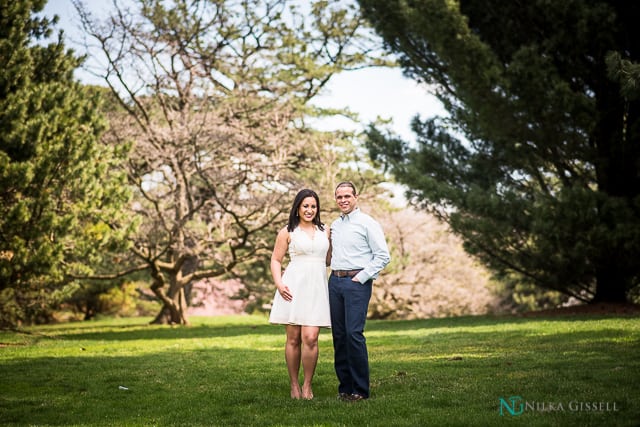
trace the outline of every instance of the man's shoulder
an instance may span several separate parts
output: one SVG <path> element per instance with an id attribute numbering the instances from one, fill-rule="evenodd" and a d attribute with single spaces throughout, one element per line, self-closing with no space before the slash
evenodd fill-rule
<path id="1" fill-rule="evenodd" d="M 373 223 L 378 224 L 378 222 L 374 217 L 369 214 L 366 213 L 361 210 L 360 209 L 357 213 L 357 220 L 362 222 L 365 223 Z"/>

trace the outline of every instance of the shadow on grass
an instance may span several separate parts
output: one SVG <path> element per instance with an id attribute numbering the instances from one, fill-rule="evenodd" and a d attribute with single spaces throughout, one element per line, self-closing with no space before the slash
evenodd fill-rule
<path id="1" fill-rule="evenodd" d="M 108 341 L 185 339 L 202 339 L 220 337 L 238 337 L 254 335 L 281 335 L 285 332 L 283 326 L 267 324 L 267 319 L 256 318 L 255 322 L 247 324 L 224 323 L 220 324 L 196 324 L 189 326 L 177 326 L 155 325 L 135 323 L 116 325 L 99 325 L 89 322 L 83 322 L 64 325 L 56 325 L 55 329 L 45 329 L 34 334 L 34 338 L 49 338 L 82 341 L 89 341 L 93 340 Z M 478 328 L 496 326 L 536 325 L 542 322 L 581 322 L 585 321 L 612 318 L 617 316 L 582 317 L 527 318 L 508 316 L 469 316 L 450 318 L 424 319 L 418 320 L 368 320 L 365 333 L 391 331 L 401 337 L 402 333 L 396 331 L 408 331 L 436 329 L 452 330 L 455 335 L 460 327 Z M 519 328 L 519 333 L 526 332 L 526 328 Z M 531 328 L 538 331 L 537 325 Z"/>
<path id="2" fill-rule="evenodd" d="M 620 359 L 630 348 L 590 346 L 579 337 L 566 339 L 556 352 L 546 352 L 536 337 L 523 337 L 518 346 L 540 354 L 524 357 L 515 353 L 503 354 L 499 348 L 485 358 L 470 358 L 463 351 L 461 360 L 448 360 L 443 357 L 456 346 L 447 346 L 448 336 L 441 337 L 433 349 L 408 359 L 397 357 L 404 351 L 379 351 L 383 343 L 371 341 L 372 352 L 377 353 L 372 361 L 372 399 L 356 407 L 336 401 L 337 384 L 327 343 L 323 345 L 314 383 L 316 398 L 313 402 L 291 401 L 288 397 L 288 381 L 281 351 L 209 348 L 174 351 L 134 356 L 41 357 L 14 360 L 0 365 L 0 411 L 3 425 L 29 425 L 138 426 L 282 425 L 317 425 L 422 425 L 426 422 L 436 425 L 492 425 L 500 420 L 498 413 L 499 397 L 517 395 L 530 400 L 562 402 L 614 400 L 621 409 L 616 423 L 611 424 L 607 414 L 541 414 L 537 425 L 633 425 L 630 421 L 640 416 L 635 388 L 638 378 L 638 363 Z M 570 357 L 560 355 L 569 347 L 579 352 Z M 463 333 L 470 340 L 486 337 Z M 513 340 L 518 333 L 512 332 L 506 337 Z M 624 370 L 611 369 L 622 365 Z"/>
<path id="3" fill-rule="evenodd" d="M 0 410 L 3 425 L 110 425 L 114 426 L 135 425 L 244 425 L 247 409 L 268 407 L 270 401 L 288 395 L 288 382 L 281 353 L 250 350 L 203 349 L 183 351 L 166 351 L 160 354 L 125 357 L 65 357 L 55 358 L 43 357 L 11 362 L 0 366 L 0 372 L 3 379 L 0 388 Z"/>
<path id="4" fill-rule="evenodd" d="M 56 338 L 79 353 L 56 357 L 57 345 L 28 348 L 35 356 L 18 353 L 13 357 L 4 357 L 0 369 L 0 414 L 3 424 L 12 425 L 315 425 L 492 425 L 500 421 L 498 413 L 499 397 L 517 396 L 544 401 L 617 401 L 622 410 L 616 419 L 604 417 L 611 414 L 535 414 L 534 425 L 632 425 L 640 416 L 640 394 L 636 386 L 640 378 L 640 331 L 638 327 L 617 327 L 615 322 L 550 323 L 545 319 L 470 317 L 413 321 L 370 321 L 367 328 L 371 365 L 373 398 L 361 405 L 349 406 L 335 400 L 337 384 L 333 370 L 330 337 L 324 336 L 314 384 L 316 399 L 312 402 L 292 402 L 288 397 L 288 382 L 283 356 L 284 337 L 282 327 L 265 324 L 200 325 L 189 327 L 163 327 L 135 324 L 103 327 L 95 324 L 55 329 Z M 107 354 L 77 349 L 77 340 L 107 341 Z M 178 340 L 195 338 L 203 339 L 202 347 L 184 346 Z M 269 346 L 260 349 L 250 344 L 255 336 L 266 338 Z M 122 357 L 122 352 L 139 353 Z M 37 356 L 40 351 L 53 356 Z M 125 341 L 142 340 L 140 344 Z M 157 339 L 168 340 L 158 345 Z"/>
<path id="5" fill-rule="evenodd" d="M 101 330 L 82 332 L 83 328 L 75 326 L 72 331 L 67 332 L 63 327 L 53 331 L 45 331 L 34 335 L 34 337 L 85 341 L 89 340 L 112 341 L 184 339 L 200 339 L 220 337 L 228 337 L 254 335 L 282 335 L 284 331 L 284 326 L 266 324 L 244 325 L 213 325 L 179 326 L 127 324 L 123 325 L 107 326 Z M 95 325 L 87 324 L 86 329 L 96 329 Z"/>
<path id="6" fill-rule="evenodd" d="M 369 320 L 367 324 L 367 329 L 384 330 L 393 330 L 399 327 L 408 329 L 425 328 L 457 328 L 465 326 L 477 327 L 482 326 L 507 325 L 513 325 L 543 322 L 578 322 L 608 319 L 640 319 L 638 316 L 621 316 L 615 313 L 608 314 L 588 315 L 580 315 L 527 317 L 515 315 L 489 315 L 467 316 L 435 318 L 429 319 L 407 320 Z"/>

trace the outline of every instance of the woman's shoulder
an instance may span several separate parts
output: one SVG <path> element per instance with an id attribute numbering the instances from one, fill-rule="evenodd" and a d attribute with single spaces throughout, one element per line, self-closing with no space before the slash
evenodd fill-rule
<path id="1" fill-rule="evenodd" d="M 283 226 L 278 232 L 277 237 L 279 239 L 286 239 L 287 241 L 287 243 L 290 239 L 290 233 L 287 226 Z"/>
<path id="2" fill-rule="evenodd" d="M 283 226 L 278 232 L 279 236 L 281 234 L 288 235 L 290 233 L 288 229 L 288 226 Z"/>

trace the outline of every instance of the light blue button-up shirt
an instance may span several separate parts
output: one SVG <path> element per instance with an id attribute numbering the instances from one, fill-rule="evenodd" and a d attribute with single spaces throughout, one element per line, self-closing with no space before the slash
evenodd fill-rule
<path id="1" fill-rule="evenodd" d="M 352 270 L 363 269 L 355 276 L 362 284 L 368 280 L 377 278 L 378 274 L 390 261 L 390 255 L 382 228 L 379 223 L 370 216 L 361 212 L 359 208 L 355 208 L 351 213 L 342 215 L 331 224 L 331 237 L 332 247 L 331 270 Z"/>

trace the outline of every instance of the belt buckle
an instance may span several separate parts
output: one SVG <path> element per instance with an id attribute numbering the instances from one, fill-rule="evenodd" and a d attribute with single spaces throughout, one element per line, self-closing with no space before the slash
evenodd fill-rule
<path id="1" fill-rule="evenodd" d="M 358 274 L 359 271 L 362 271 L 360 270 L 334 270 L 333 273 L 336 277 L 342 278 L 349 277 L 353 277 Z"/>

